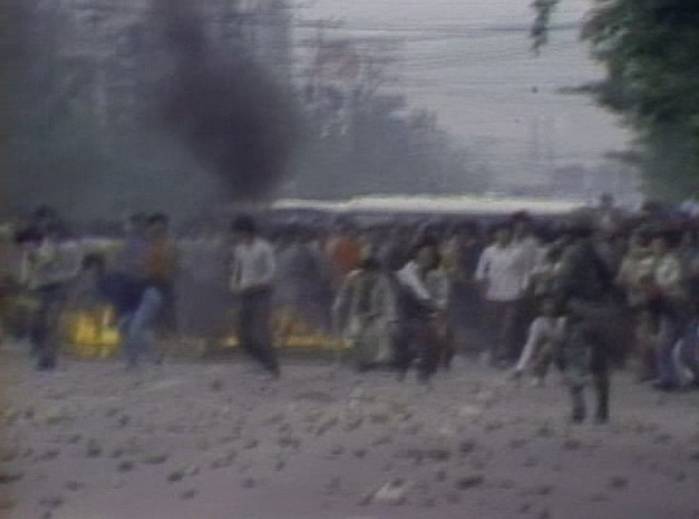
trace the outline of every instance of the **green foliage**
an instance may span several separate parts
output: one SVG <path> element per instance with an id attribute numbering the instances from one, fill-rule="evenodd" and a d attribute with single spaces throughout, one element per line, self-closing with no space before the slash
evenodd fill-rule
<path id="1" fill-rule="evenodd" d="M 687 194 L 687 190 L 696 191 L 699 184 L 699 3 L 695 0 L 594 0 L 594 5 L 583 29 L 583 37 L 591 46 L 593 57 L 606 67 L 606 78 L 591 89 L 601 105 L 619 114 L 624 122 L 636 132 L 638 148 L 644 158 L 639 164 L 646 178 L 649 192 L 667 198 L 678 198 Z M 535 48 L 545 42 L 545 36 L 537 36 L 537 31 L 545 31 L 557 0 L 541 0 L 534 3 L 537 13 L 533 34 Z"/>

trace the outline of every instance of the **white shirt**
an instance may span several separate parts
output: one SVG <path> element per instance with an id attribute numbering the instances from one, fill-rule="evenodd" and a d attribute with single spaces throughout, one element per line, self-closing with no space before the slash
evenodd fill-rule
<path id="1" fill-rule="evenodd" d="M 481 255 L 475 274 L 475 280 L 488 282 L 485 297 L 488 301 L 507 302 L 518 300 L 522 295 L 528 276 L 527 263 L 524 259 L 524 249 L 516 245 L 510 245 L 503 247 L 497 244 L 493 244 L 485 249 Z"/>
<path id="2" fill-rule="evenodd" d="M 270 243 L 265 240 L 256 237 L 250 244 L 242 243 L 234 247 L 233 254 L 233 263 L 230 284 L 231 289 L 236 292 L 244 291 L 250 288 L 257 287 L 267 287 L 271 285 L 274 279 L 276 271 L 276 263 L 273 248 Z"/>
<path id="3" fill-rule="evenodd" d="M 25 252 L 23 259 L 22 272 L 22 280 L 30 289 L 34 289 L 53 284 L 68 282 L 76 276 L 80 268 L 81 256 L 81 250 L 79 244 L 73 241 L 56 241 L 45 239 L 35 250 Z"/>

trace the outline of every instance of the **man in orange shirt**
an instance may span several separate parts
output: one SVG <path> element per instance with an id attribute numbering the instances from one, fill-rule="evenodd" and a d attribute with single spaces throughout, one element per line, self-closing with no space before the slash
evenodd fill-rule
<path id="1" fill-rule="evenodd" d="M 333 279 L 335 287 L 339 287 L 346 275 L 358 268 L 362 260 L 362 249 L 360 241 L 357 239 L 356 234 L 350 227 L 345 224 L 338 227 L 328 240 L 325 247 L 325 252 L 331 264 Z"/>
<path id="2" fill-rule="evenodd" d="M 159 321 L 161 332 L 172 334 L 177 331 L 175 304 L 175 280 L 178 269 L 178 254 L 176 245 L 169 232 L 169 218 L 165 214 L 157 213 L 149 216 L 147 228 L 148 248 L 146 255 L 146 281 L 148 285 L 157 289 L 162 297 L 163 305 Z"/>

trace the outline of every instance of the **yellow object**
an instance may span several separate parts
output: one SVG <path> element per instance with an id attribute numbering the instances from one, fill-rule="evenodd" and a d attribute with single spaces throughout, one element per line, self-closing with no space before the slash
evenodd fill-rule
<path id="1" fill-rule="evenodd" d="M 72 352 L 82 358 L 105 358 L 113 356 L 119 351 L 120 337 L 118 330 L 114 325 L 114 310 L 108 306 L 94 309 L 77 311 L 67 316 L 68 322 L 68 339 L 72 347 Z"/>
<path id="2" fill-rule="evenodd" d="M 110 307 L 99 307 L 94 309 L 68 312 L 65 316 L 66 332 L 71 352 L 79 358 L 92 359 L 108 358 L 118 354 L 121 338 L 118 330 L 114 323 L 114 310 Z M 289 312 L 280 312 L 274 319 L 273 323 L 275 343 L 279 348 L 328 350 L 335 351 L 349 348 L 347 344 L 342 341 L 314 330 L 300 319 Z M 239 340 L 235 333 L 233 333 L 221 342 L 221 348 L 239 348 Z"/>

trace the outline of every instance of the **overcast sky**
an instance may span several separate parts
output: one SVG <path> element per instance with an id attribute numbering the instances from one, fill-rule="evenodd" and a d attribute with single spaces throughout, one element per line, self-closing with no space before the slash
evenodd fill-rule
<path id="1" fill-rule="evenodd" d="M 578 85 L 601 77 L 602 70 L 589 59 L 585 43 L 579 41 L 579 26 L 591 0 L 565 0 L 553 23 L 565 26 L 551 34 L 551 42 L 539 58 L 531 54 L 528 34 L 533 15 L 529 0 L 297 0 L 305 6 L 297 10 L 297 19 L 334 19 L 344 22 L 343 28 L 328 31 L 327 37 L 374 38 L 391 38 L 397 42 L 397 72 L 400 78 L 396 86 L 406 94 L 413 108 L 427 108 L 437 113 L 441 124 L 461 142 L 476 149 L 494 169 L 502 173 L 517 168 L 530 178 L 533 171 L 574 163 L 593 164 L 600 161 L 605 151 L 623 148 L 629 134 L 618 127 L 617 120 L 583 96 L 562 95 L 556 92 L 561 87 Z"/>

